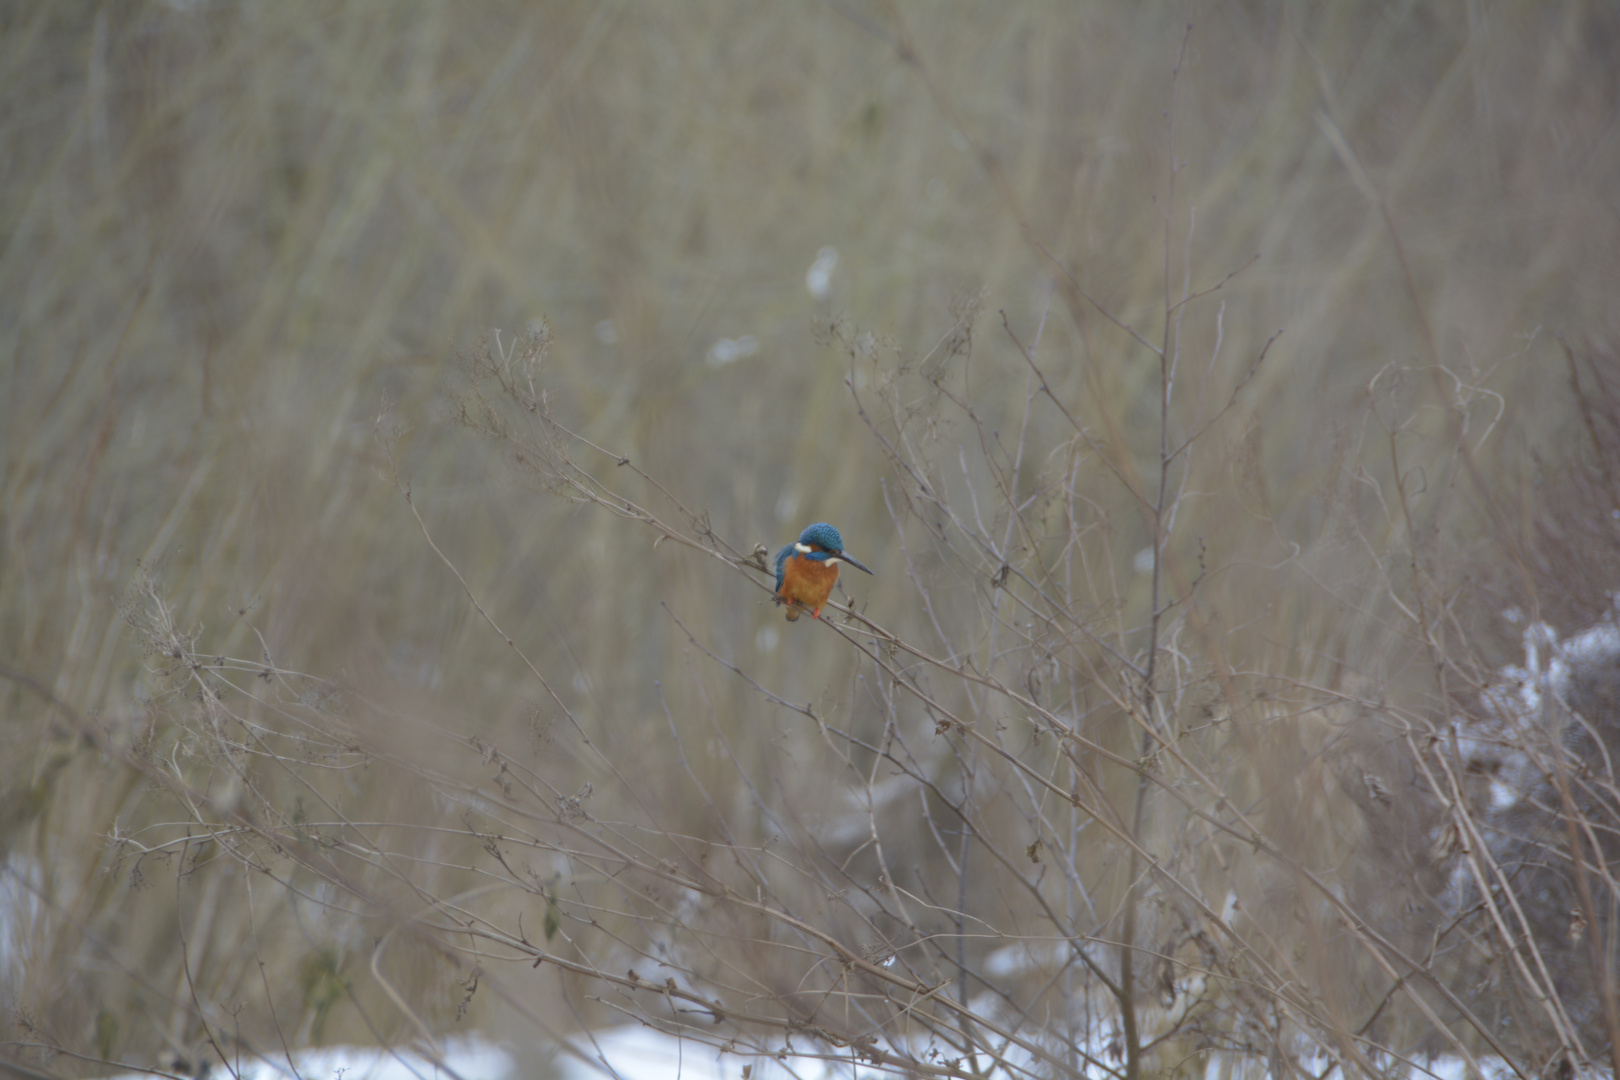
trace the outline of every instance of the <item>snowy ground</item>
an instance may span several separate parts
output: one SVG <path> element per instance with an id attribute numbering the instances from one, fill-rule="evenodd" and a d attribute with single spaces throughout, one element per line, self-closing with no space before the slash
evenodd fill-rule
<path id="1" fill-rule="evenodd" d="M 232 1062 L 233 1069 L 242 1080 L 520 1080 L 604 1080 L 740 1080 L 745 1066 L 751 1066 L 751 1080 L 854 1080 L 891 1075 L 863 1068 L 856 1073 L 846 1064 L 794 1059 L 789 1067 L 768 1059 L 720 1055 L 711 1047 L 670 1038 L 641 1025 L 627 1025 L 575 1038 L 573 1050 L 551 1047 L 527 1055 L 476 1037 L 447 1040 L 440 1047 L 445 1068 L 434 1065 L 429 1054 L 407 1049 L 386 1050 L 369 1047 L 339 1046 L 295 1052 L 291 1068 L 285 1059 Z M 127 1073 L 112 1080 L 151 1080 L 147 1073 Z M 214 1068 L 209 1080 L 230 1080 L 230 1073 Z"/>
<path id="2" fill-rule="evenodd" d="M 331 1047 L 294 1054 L 295 1071 L 285 1062 L 240 1062 L 236 1070 L 242 1080 L 529 1080 L 742 1080 L 744 1067 L 751 1067 L 750 1080 L 873 1080 L 896 1075 L 864 1066 L 797 1058 L 783 1064 L 770 1059 L 720 1055 L 711 1047 L 672 1038 L 640 1025 L 626 1025 L 575 1038 L 573 1051 L 553 1047 L 524 1054 L 475 1037 L 447 1040 L 441 1046 L 445 1068 L 436 1067 L 425 1055 L 408 1050 L 391 1051 L 359 1047 Z M 1429 1075 L 1444 1080 L 1464 1080 L 1469 1075 L 1462 1061 L 1442 1058 L 1429 1065 Z M 1212 1059 L 1205 1073 L 1212 1078 L 1222 1076 L 1235 1063 Z M 146 1074 L 130 1073 L 113 1080 L 148 1080 Z M 229 1075 L 215 1068 L 210 1080 L 229 1080 Z M 1499 1075 L 1483 1062 L 1490 1076 Z"/>

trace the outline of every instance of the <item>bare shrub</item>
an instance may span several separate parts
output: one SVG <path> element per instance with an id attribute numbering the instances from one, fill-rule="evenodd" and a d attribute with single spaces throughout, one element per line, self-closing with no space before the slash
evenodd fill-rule
<path id="1" fill-rule="evenodd" d="M 763 1074 L 828 1062 L 901 1076 L 1418 1075 L 1424 1068 L 1598 1073 L 1613 1052 L 1613 652 L 1607 644 L 1616 415 L 1603 355 L 1568 354 L 1585 465 L 1549 436 L 1537 476 L 1514 445 L 1559 424 L 1515 415 L 1549 346 L 1527 323 L 1585 317 L 1576 294 L 1532 303 L 1521 268 L 1558 280 L 1592 267 L 1609 115 L 1594 10 L 1391 19 L 1331 5 L 1301 29 L 1285 9 L 1231 9 L 1210 40 L 1276 67 L 1231 63 L 1186 93 L 1199 35 L 1094 15 L 1099 31 L 1148 34 L 1152 66 L 1098 44 L 1088 81 L 1028 14 L 955 9 L 966 27 L 837 9 L 838 28 L 879 52 L 869 97 L 793 111 L 799 68 L 842 61 L 850 39 L 821 28 L 748 68 L 750 151 L 795 178 L 764 193 L 723 143 L 697 142 L 718 107 L 706 66 L 686 107 L 623 108 L 624 86 L 734 42 L 726 14 L 631 33 L 609 8 L 491 16 L 438 53 L 433 22 L 398 35 L 361 4 L 330 14 L 213 11 L 178 32 L 21 20 L 57 56 L 89 51 L 83 149 L 11 159 L 41 178 L 9 259 L 15 295 L 47 295 L 19 338 L 7 468 L 4 677 L 18 724 L 1 808 L 13 1050 L 54 1069 L 155 1060 L 175 1074 L 357 1037 L 441 1055 L 444 1033 L 503 1016 L 506 1033 L 589 1059 L 594 1033 L 630 1022 Z M 219 195 L 230 228 L 131 260 L 141 284 L 103 284 L 50 236 L 63 221 L 124 219 L 109 197 L 79 216 L 51 200 L 108 178 L 109 56 L 142 73 L 186 72 L 190 107 L 140 111 L 126 150 L 161 227 L 207 170 L 170 163 L 201 141 L 232 176 L 243 144 L 286 144 L 284 159 Z M 900 252 L 849 306 L 819 306 L 813 339 L 779 288 L 719 301 L 776 320 L 759 365 L 686 347 L 721 282 L 796 277 L 746 258 L 681 276 L 704 252 L 806 244 L 820 229 Z M 768 551 L 807 521 L 835 517 L 878 574 L 790 628 L 771 606 Z M 993 110 L 960 101 L 950 42 L 1015 52 L 1004 102 L 1048 95 L 1018 155 Z M 568 297 L 562 321 L 463 348 L 451 400 L 394 332 L 429 342 L 531 317 L 536 294 Z M 285 278 L 219 291 L 211 268 L 262 235 L 289 249 Z M 106 365 L 94 390 L 70 395 L 48 365 L 82 324 Z M 864 153 L 833 228 L 786 214 Z M 1502 192 L 1546 183 L 1577 206 L 1493 217 Z M 297 71 L 263 99 L 240 89 L 260 49 Z M 150 269 L 198 244 L 183 305 Z M 1512 603 L 1528 656 L 1513 673 L 1491 609 Z M 683 139 L 709 155 L 674 189 L 655 185 Z M 1219 110 L 1218 81 L 1270 87 L 1243 116 Z M 311 68 L 360 91 L 339 110 L 303 88 Z M 523 248 L 555 250 L 555 293 L 534 292 Z M 835 132 L 803 154 L 774 140 L 817 121 Z M 252 124 L 207 143 L 215 100 Z M 383 44 L 351 66 L 330 29 Z M 1072 8 L 1053 8 L 1068 43 L 1095 37 Z M 174 336 L 202 357 L 189 382 L 173 372 Z M 929 129 L 935 142 L 894 152 L 882 133 Z M 1545 134 L 1566 109 L 1592 145 Z M 1536 85 L 1498 125 L 1494 94 Z M 430 222 L 401 243 L 392 223 L 413 212 Z M 1213 164 L 1189 196 L 1189 155 Z"/>

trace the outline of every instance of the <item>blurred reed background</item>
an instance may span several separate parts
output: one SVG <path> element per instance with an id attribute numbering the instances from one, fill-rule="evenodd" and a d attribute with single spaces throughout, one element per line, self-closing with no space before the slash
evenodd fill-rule
<path id="1" fill-rule="evenodd" d="M 1489 665 L 1509 657 L 1502 605 L 1536 606 L 1522 551 L 1581 426 L 1558 333 L 1582 349 L 1615 331 L 1620 19 L 1607 3 L 481 3 L 175 3 L 0 6 L 0 479 L 0 701 L 0 842 L 7 855 L 0 984 L 11 1043 L 69 1070 L 205 1052 L 231 1005 L 243 1043 L 393 1039 L 463 1023 L 530 1040 L 610 1019 L 584 978 L 521 965 L 508 977 L 527 1014 L 478 986 L 472 960 L 414 940 L 373 964 L 374 943 L 445 897 L 471 895 L 489 876 L 470 867 L 492 834 L 472 793 L 500 779 L 495 746 L 596 815 L 679 836 L 764 844 L 783 827 L 760 803 L 833 819 L 841 769 L 807 718 L 773 705 L 746 680 L 875 742 L 887 723 L 858 654 L 815 624 L 789 624 L 738 571 L 533 475 L 530 460 L 457 421 L 467 383 L 456 362 L 546 323 L 553 338 L 539 377 L 555 420 L 607 451 L 570 450 L 579 464 L 655 510 L 663 496 L 614 462 L 627 457 L 739 554 L 827 519 L 877 575 L 844 581 L 871 619 L 975 670 L 996 670 L 997 557 L 953 539 L 900 461 L 936 470 L 939 497 L 996 519 L 997 446 L 1024 448 L 1010 476 L 1045 531 L 1007 563 L 1066 564 L 1076 620 L 1133 651 L 1150 605 L 1152 522 L 1119 477 L 1152 491 L 1159 461 L 1159 363 L 1113 320 L 1161 342 L 1169 301 L 1243 271 L 1175 318 L 1182 365 L 1171 414 L 1180 434 L 1236 402 L 1178 463 L 1185 499 L 1164 547 L 1167 597 L 1200 583 L 1177 663 L 1436 704 L 1446 699 L 1396 600 L 1421 595 L 1446 613 L 1448 645 Z M 247 872 L 194 819 L 238 811 L 340 857 L 340 821 L 364 826 L 390 852 L 356 870 Z M 539 858 L 531 894 L 495 896 L 479 919 L 517 917 L 537 942 L 565 867 Z M 1293 738 L 1249 737 L 1249 781 L 1299 769 Z M 368 871 L 398 906 L 382 918 L 332 884 Z M 447 564 L 546 679 L 553 697 L 479 615 Z M 1276 806 L 1309 850 L 1332 821 Z M 722 763 L 731 757 L 780 789 L 749 799 Z M 192 808 L 155 773 L 179 777 L 219 805 Z M 1107 311 L 1072 300 L 1041 246 Z M 235 699 L 194 662 L 218 657 Z M 1037 357 L 1049 399 L 1002 322 Z M 929 845 L 919 818 L 892 842 Z M 1130 727 L 1097 736 L 1133 755 Z M 1103 784 L 1128 806 L 1132 778 Z M 1038 657 L 1008 680 L 1040 680 Z"/>

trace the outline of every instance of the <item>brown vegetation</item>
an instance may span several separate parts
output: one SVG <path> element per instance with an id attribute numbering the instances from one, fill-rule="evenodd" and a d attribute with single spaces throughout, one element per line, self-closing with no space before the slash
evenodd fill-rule
<path id="1" fill-rule="evenodd" d="M 315 1041 L 422 1042 L 475 1026 L 541 1054 L 574 1034 L 634 1020 L 755 1063 L 826 1057 L 919 1076 L 1399 1075 L 1441 1055 L 1523 1076 L 1606 1070 L 1616 1048 L 1616 653 L 1580 633 L 1613 613 L 1620 400 L 1610 309 L 1617 266 L 1614 16 L 1604 5 L 1215 5 L 931 4 L 353 4 L 15 6 L 0 12 L 0 344 L 0 703 L 0 984 L 5 1056 L 64 1073 L 272 1056 Z M 771 604 L 762 553 L 825 519 L 878 574 L 791 627 Z M 839 255 L 824 296 L 804 276 L 826 247 Z"/>

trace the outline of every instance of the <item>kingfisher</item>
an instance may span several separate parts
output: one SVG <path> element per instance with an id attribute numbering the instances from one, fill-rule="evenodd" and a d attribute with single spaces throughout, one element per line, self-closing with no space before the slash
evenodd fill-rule
<path id="1" fill-rule="evenodd" d="M 798 619 L 802 611 L 808 609 L 813 617 L 818 617 L 829 596 L 838 577 L 838 562 L 846 563 L 869 574 L 874 572 L 844 551 L 842 539 L 838 531 L 828 523 L 815 523 L 806 528 L 796 542 L 781 549 L 775 560 L 777 602 L 787 604 L 786 618 L 790 621 Z"/>

